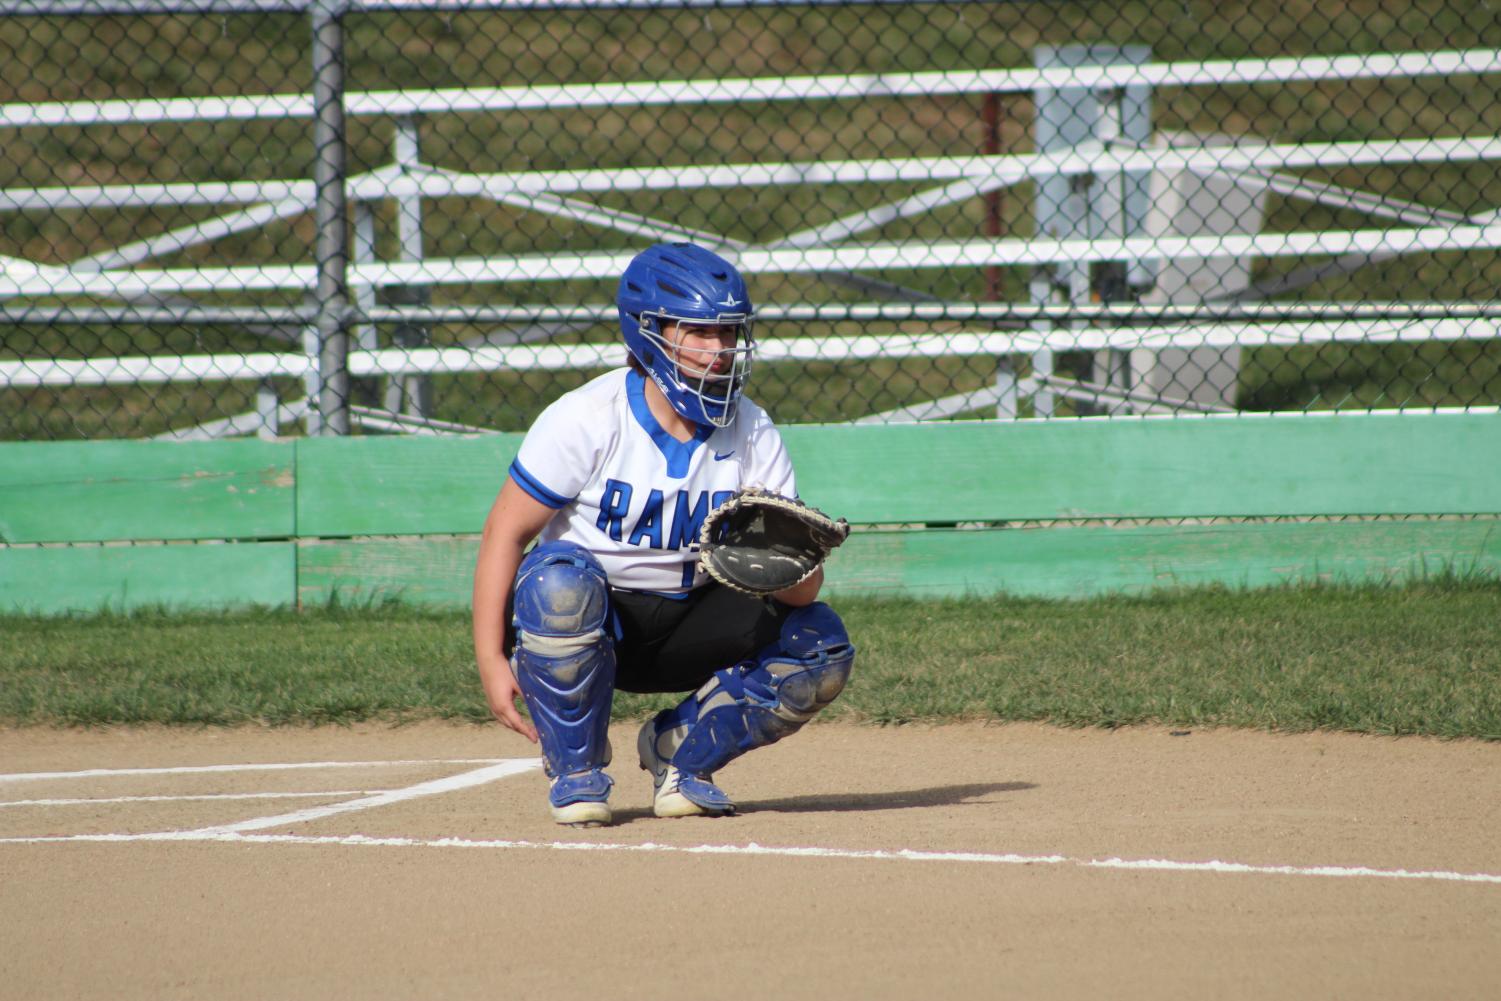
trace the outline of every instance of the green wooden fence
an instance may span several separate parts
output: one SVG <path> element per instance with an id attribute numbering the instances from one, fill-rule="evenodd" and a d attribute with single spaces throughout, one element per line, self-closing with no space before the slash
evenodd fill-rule
<path id="1" fill-rule="evenodd" d="M 831 593 L 1084 595 L 1216 582 L 1254 586 L 1307 578 L 1382 579 L 1441 569 L 1501 573 L 1501 412 L 1297 415 L 868 426 L 788 427 L 784 432 L 806 500 L 849 519 L 857 528 L 828 568 Z M 216 607 L 369 600 L 393 595 L 420 604 L 466 605 L 479 530 L 521 436 L 377 438 L 196 442 L 0 443 L 0 610 L 54 612 L 147 606 Z"/>

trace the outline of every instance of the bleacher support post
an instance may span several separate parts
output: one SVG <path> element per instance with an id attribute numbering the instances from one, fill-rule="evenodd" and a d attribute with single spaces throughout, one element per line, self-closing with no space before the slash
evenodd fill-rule
<path id="1" fill-rule="evenodd" d="M 1038 234 L 1053 239 L 1123 240 L 1141 235 L 1149 205 L 1148 172 L 1110 171 L 1092 174 L 1056 175 L 1037 184 L 1036 215 Z M 1059 87 L 1036 90 L 1035 143 L 1039 152 L 1061 152 L 1096 142 L 1105 150 L 1140 147 L 1150 139 L 1150 87 L 1136 84 L 1120 88 Z M 1154 272 L 1146 261 L 1056 263 L 1037 272 L 1031 284 L 1031 301 L 1038 306 L 1062 301 L 1074 305 L 1132 299 L 1139 290 L 1151 286 Z M 1038 69 L 1076 68 L 1118 64 L 1145 65 L 1151 58 L 1147 46 L 1066 45 L 1037 47 L 1034 56 Z M 1124 354 L 1109 348 L 1094 353 L 1088 375 L 1096 384 L 1123 391 L 1129 387 Z M 1042 384 L 1055 373 L 1052 352 L 1040 351 L 1033 356 L 1034 372 Z M 1084 403 L 1086 408 L 1118 413 L 1128 409 L 1121 400 Z M 1051 398 L 1033 401 L 1037 416 L 1053 416 L 1053 404 Z"/>
<path id="2" fill-rule="evenodd" d="M 346 435 L 350 432 L 349 323 L 347 268 L 351 256 L 346 191 L 347 170 L 344 95 L 344 0 L 319 0 L 311 6 L 314 113 L 314 162 L 318 320 L 318 372 L 316 405 L 308 414 L 309 434 Z"/>
<path id="3" fill-rule="evenodd" d="M 423 213 L 421 192 L 416 191 L 396 197 L 396 223 L 400 261 L 415 262 L 423 259 Z M 392 377 L 388 382 L 384 407 L 391 412 L 401 412 L 428 418 L 432 413 L 431 379 L 423 374 Z M 420 142 L 417 117 L 409 115 L 396 118 L 394 136 L 394 157 L 396 165 L 405 173 L 414 175 L 423 169 L 420 157 Z M 424 284 L 393 287 L 387 295 L 393 305 L 427 306 L 431 304 L 430 288 Z M 420 324 L 407 322 L 397 325 L 393 337 L 396 346 L 411 348 L 427 347 L 430 341 L 428 329 Z"/>

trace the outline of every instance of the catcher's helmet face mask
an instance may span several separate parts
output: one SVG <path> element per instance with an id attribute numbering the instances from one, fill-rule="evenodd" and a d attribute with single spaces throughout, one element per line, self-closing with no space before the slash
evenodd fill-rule
<path id="1" fill-rule="evenodd" d="M 751 321 L 753 311 L 743 279 L 729 262 L 707 250 L 692 244 L 658 244 L 635 256 L 622 277 L 617 298 L 626 348 L 648 373 L 676 412 L 696 424 L 722 427 L 731 424 L 743 386 L 749 376 L 754 349 Z"/>

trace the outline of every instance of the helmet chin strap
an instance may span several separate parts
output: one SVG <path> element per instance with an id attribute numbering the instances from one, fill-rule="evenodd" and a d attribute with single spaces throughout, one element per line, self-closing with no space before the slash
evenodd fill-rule
<path id="1" fill-rule="evenodd" d="M 664 385 L 661 377 L 655 370 L 647 369 L 648 381 L 658 392 L 667 412 L 697 428 L 713 428 L 719 426 L 707 412 L 701 401 L 691 395 L 685 398 L 679 397 L 682 401 L 682 405 L 675 401 L 669 387 Z M 733 407 L 727 413 L 732 416 Z"/>

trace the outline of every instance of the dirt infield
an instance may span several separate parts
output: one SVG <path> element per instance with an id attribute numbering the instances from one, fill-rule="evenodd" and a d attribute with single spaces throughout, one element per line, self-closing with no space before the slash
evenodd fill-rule
<path id="1" fill-rule="evenodd" d="M 0 993 L 7 998 L 820 998 L 1495 998 L 1501 972 L 1501 744 L 1237 732 L 1073 731 L 1026 725 L 880 728 L 822 724 L 733 764 L 721 777 L 744 809 L 737 818 L 661 821 L 649 815 L 649 783 L 627 754 L 634 732 L 615 730 L 618 825 L 588 832 L 558 828 L 546 819 L 541 775 L 531 745 L 494 727 L 423 726 L 259 730 L 0 730 Z"/>

